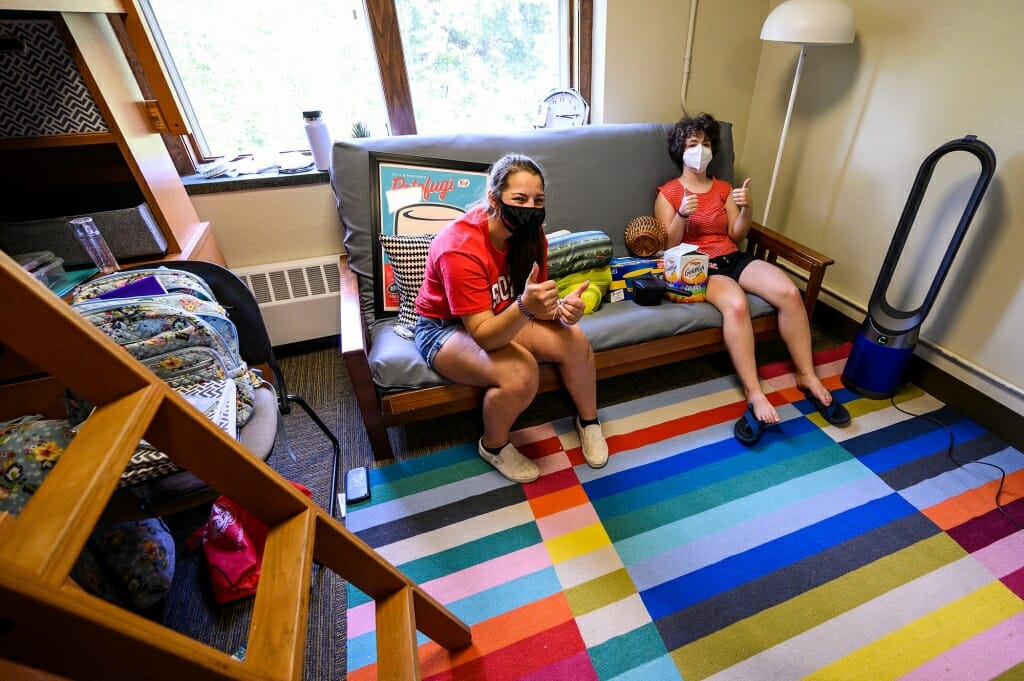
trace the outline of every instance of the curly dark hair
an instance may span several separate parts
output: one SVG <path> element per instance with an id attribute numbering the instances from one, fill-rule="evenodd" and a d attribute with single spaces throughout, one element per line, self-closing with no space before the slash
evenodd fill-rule
<path id="1" fill-rule="evenodd" d="M 701 113 L 694 117 L 684 117 L 677 122 L 669 134 L 668 139 L 668 149 L 670 157 L 682 171 L 683 167 L 683 154 L 686 148 L 686 140 L 690 137 L 696 135 L 703 135 L 711 144 L 712 153 L 717 154 L 721 142 L 720 133 L 720 124 L 711 114 Z"/>

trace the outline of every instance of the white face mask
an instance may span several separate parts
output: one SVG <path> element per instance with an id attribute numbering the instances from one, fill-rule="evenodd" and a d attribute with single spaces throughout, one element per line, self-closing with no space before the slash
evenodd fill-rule
<path id="1" fill-rule="evenodd" d="M 698 145 L 684 150 L 683 161 L 686 166 L 700 173 L 704 172 L 712 159 L 712 154 L 711 150 L 703 145 Z"/>

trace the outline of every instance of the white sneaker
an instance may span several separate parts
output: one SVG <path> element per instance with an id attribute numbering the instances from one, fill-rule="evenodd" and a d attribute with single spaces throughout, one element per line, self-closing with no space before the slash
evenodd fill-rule
<path id="1" fill-rule="evenodd" d="M 584 457 L 588 465 L 593 468 L 600 468 L 606 465 L 609 456 L 607 444 L 603 435 L 601 424 L 591 424 L 582 429 L 578 416 L 575 420 L 575 427 L 580 439 Z"/>
<path id="2" fill-rule="evenodd" d="M 491 453 L 484 448 L 481 438 L 478 442 L 478 453 L 480 457 L 492 465 L 504 476 L 511 481 L 519 483 L 529 483 L 535 481 L 540 475 L 539 467 L 534 462 L 517 450 L 515 446 L 509 441 L 497 455 Z"/>

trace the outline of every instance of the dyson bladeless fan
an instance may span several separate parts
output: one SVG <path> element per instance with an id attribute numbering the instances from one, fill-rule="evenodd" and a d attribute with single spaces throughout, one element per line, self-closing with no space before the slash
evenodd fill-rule
<path id="1" fill-rule="evenodd" d="M 973 134 L 960 139 L 953 140 L 942 145 L 927 157 L 920 168 L 881 269 L 868 305 L 867 317 L 858 331 L 841 377 L 844 386 L 860 395 L 874 399 L 886 399 L 898 392 L 906 383 L 906 374 L 921 327 L 935 300 L 994 172 L 996 161 L 993 150 Z M 981 165 L 980 174 L 956 229 L 921 305 L 914 310 L 900 310 L 890 304 L 887 294 L 895 270 L 936 164 L 945 155 L 957 151 L 966 151 L 977 157 Z"/>

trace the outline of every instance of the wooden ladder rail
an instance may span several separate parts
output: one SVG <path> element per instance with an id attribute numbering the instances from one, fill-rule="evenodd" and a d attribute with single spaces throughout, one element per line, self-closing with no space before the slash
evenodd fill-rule
<path id="1" fill-rule="evenodd" d="M 0 343 L 97 407 L 19 516 L 0 515 L 0 649 L 9 661 L 74 679 L 127 678 L 143 669 L 150 679 L 302 679 L 311 579 L 314 560 L 344 578 L 376 601 L 378 678 L 399 681 L 421 678 L 416 643 L 417 628 L 449 651 L 470 645 L 471 629 L 366 544 L 198 412 L 178 394 L 24 271 L 5 254 L 0 253 Z M 268 536 L 244 662 L 83 591 L 69 579 L 70 570 L 110 498 L 135 447 L 143 437 L 267 524 Z M 9 413 L 12 399 L 24 399 L 24 385 L 0 383 L 0 405 Z"/>

